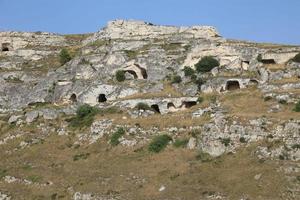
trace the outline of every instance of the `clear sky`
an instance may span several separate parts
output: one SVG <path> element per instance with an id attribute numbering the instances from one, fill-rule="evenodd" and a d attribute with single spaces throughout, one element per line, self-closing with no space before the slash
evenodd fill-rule
<path id="1" fill-rule="evenodd" d="M 229 38 L 249 40 L 261 42 L 266 42 L 296 44 L 300 45 L 300 0 L 0 0 L 0 31 L 8 30 L 29 31 L 44 31 L 60 33 L 81 33 L 94 32 L 106 25 L 107 21 L 115 19 L 133 19 L 142 20 L 162 25 L 180 25 L 184 26 L 197 25 L 211 25 L 216 27 L 222 36 Z"/>

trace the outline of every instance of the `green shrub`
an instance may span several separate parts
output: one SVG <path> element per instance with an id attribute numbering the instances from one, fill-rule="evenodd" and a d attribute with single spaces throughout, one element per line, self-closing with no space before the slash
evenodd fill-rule
<path id="1" fill-rule="evenodd" d="M 258 62 L 262 62 L 262 55 L 260 54 L 258 54 L 257 58 L 256 58 Z"/>
<path id="2" fill-rule="evenodd" d="M 185 66 L 183 70 L 184 71 L 184 75 L 187 77 L 189 77 L 190 75 L 190 77 L 195 74 L 195 70 L 193 68 L 186 66 Z"/>
<path id="3" fill-rule="evenodd" d="M 1 179 L 6 176 L 7 172 L 7 170 L 5 169 L 0 169 L 0 179 Z"/>
<path id="4" fill-rule="evenodd" d="M 119 82 L 121 82 L 125 81 L 126 77 L 125 76 L 125 72 L 122 70 L 118 70 L 115 75 L 116 76 L 116 80 Z"/>
<path id="5" fill-rule="evenodd" d="M 187 143 L 188 145 L 189 140 L 187 139 L 176 139 L 174 143 L 173 142 L 174 147 L 178 148 L 181 147 L 186 147 Z"/>
<path id="6" fill-rule="evenodd" d="M 296 104 L 293 110 L 296 112 L 300 112 L 300 99 Z"/>
<path id="7" fill-rule="evenodd" d="M 229 138 L 221 138 L 221 143 L 225 145 L 226 147 L 229 146 L 229 145 L 231 141 L 231 139 Z"/>
<path id="8" fill-rule="evenodd" d="M 242 143 L 247 143 L 246 139 L 244 137 L 240 137 L 239 141 Z"/>
<path id="9" fill-rule="evenodd" d="M 215 57 L 210 56 L 206 56 L 202 58 L 195 66 L 195 67 L 197 71 L 197 72 L 202 73 L 210 72 L 213 68 L 218 67 L 220 65 L 219 61 L 214 58 Z"/>
<path id="10" fill-rule="evenodd" d="M 204 98 L 200 96 L 199 96 L 197 100 L 197 101 L 199 104 L 203 102 L 204 100 Z"/>
<path id="11" fill-rule="evenodd" d="M 110 144 L 114 146 L 116 146 L 120 143 L 119 140 L 125 133 L 125 130 L 121 127 L 117 129 L 112 135 L 110 139 Z"/>
<path id="12" fill-rule="evenodd" d="M 294 144 L 293 146 L 292 144 L 292 149 L 300 149 L 300 144 Z"/>
<path id="13" fill-rule="evenodd" d="M 82 154 L 77 154 L 73 156 L 73 161 L 83 160 L 87 159 L 90 154 L 91 153 L 80 153 Z"/>
<path id="14" fill-rule="evenodd" d="M 278 103 L 283 104 L 287 104 L 287 101 L 283 99 L 280 99 L 278 102 Z"/>
<path id="15" fill-rule="evenodd" d="M 71 60 L 71 57 L 67 49 L 63 48 L 60 52 L 59 57 L 60 57 L 60 61 L 61 65 L 63 65 Z"/>
<path id="16" fill-rule="evenodd" d="M 135 109 L 140 110 L 151 110 L 151 109 L 148 104 L 141 102 L 139 102 L 135 107 Z"/>
<path id="17" fill-rule="evenodd" d="M 294 62 L 300 63 L 300 53 L 299 53 L 291 60 Z"/>
<path id="18" fill-rule="evenodd" d="M 172 77 L 172 82 L 171 80 L 172 85 L 174 83 L 181 83 L 182 81 L 181 77 L 178 75 L 176 75 Z"/>
<path id="19" fill-rule="evenodd" d="M 196 159 L 201 161 L 204 162 L 208 162 L 212 160 L 212 158 L 209 154 L 202 151 L 201 151 L 196 155 Z"/>
<path id="20" fill-rule="evenodd" d="M 86 104 L 84 104 L 78 108 L 76 112 L 76 116 L 71 119 L 70 120 L 70 126 L 73 127 L 77 128 L 80 127 L 86 127 L 90 126 L 93 122 L 94 121 L 94 117 L 98 112 L 99 114 L 99 109 L 96 108 Z"/>
<path id="21" fill-rule="evenodd" d="M 157 153 L 161 151 L 168 145 L 169 141 L 173 140 L 172 139 L 170 136 L 166 135 L 160 135 L 158 136 L 157 136 L 153 139 L 149 145 L 148 149 L 150 152 L 154 152 Z"/>

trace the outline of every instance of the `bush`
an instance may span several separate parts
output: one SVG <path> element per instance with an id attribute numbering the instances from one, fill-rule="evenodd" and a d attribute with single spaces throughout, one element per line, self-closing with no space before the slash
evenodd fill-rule
<path id="1" fill-rule="evenodd" d="M 221 141 L 221 143 L 225 145 L 226 147 L 229 146 L 229 145 L 231 141 L 231 139 L 229 138 L 222 138 Z"/>
<path id="2" fill-rule="evenodd" d="M 240 137 L 239 141 L 242 143 L 247 143 L 246 139 L 244 137 Z"/>
<path id="3" fill-rule="evenodd" d="M 215 57 L 210 56 L 206 56 L 202 58 L 195 66 L 195 67 L 197 71 L 197 72 L 202 73 L 210 72 L 213 68 L 218 67 L 220 65 L 219 61 L 214 58 Z"/>
<path id="4" fill-rule="evenodd" d="M 157 153 L 161 151 L 168 145 L 169 141 L 173 140 L 172 139 L 170 136 L 166 135 L 159 135 L 161 136 L 156 136 L 149 145 L 148 151 L 149 149 L 149 151 Z"/>
<path id="5" fill-rule="evenodd" d="M 299 53 L 291 60 L 294 62 L 300 63 L 300 53 Z"/>
<path id="6" fill-rule="evenodd" d="M 71 60 L 71 57 L 67 49 L 65 49 L 65 48 L 61 50 L 59 55 L 60 59 L 61 66 L 62 65 L 63 65 Z"/>
<path id="7" fill-rule="evenodd" d="M 86 104 L 84 104 L 78 108 L 76 112 L 76 116 L 70 120 L 70 126 L 73 127 L 86 127 L 90 126 L 93 122 L 94 121 L 94 117 L 98 112 L 99 114 L 99 109 L 98 109 Z"/>
<path id="8" fill-rule="evenodd" d="M 300 101 L 298 101 L 295 106 L 293 110 L 296 112 L 300 112 Z"/>
<path id="9" fill-rule="evenodd" d="M 187 77 L 189 77 L 190 75 L 190 77 L 195 74 L 195 70 L 190 67 L 186 66 L 185 66 L 183 70 L 184 71 L 184 75 Z"/>
<path id="10" fill-rule="evenodd" d="M 182 80 L 180 76 L 178 75 L 176 75 L 172 77 L 172 79 L 171 83 L 173 84 L 174 83 L 178 83 L 182 82 Z"/>
<path id="11" fill-rule="evenodd" d="M 256 58 L 258 62 L 262 62 L 262 55 L 260 54 L 258 54 L 257 58 Z"/>
<path id="12" fill-rule="evenodd" d="M 208 162 L 212 160 L 212 157 L 207 153 L 201 151 L 197 154 L 196 159 L 201 161 L 204 162 Z"/>
<path id="13" fill-rule="evenodd" d="M 174 143 L 173 142 L 174 147 L 178 148 L 181 147 L 186 147 L 187 143 L 188 145 L 189 140 L 187 139 L 176 139 Z"/>
<path id="14" fill-rule="evenodd" d="M 115 75 L 116 76 L 116 80 L 119 82 L 121 82 L 125 81 L 126 77 L 125 76 L 125 72 L 122 70 L 118 70 Z"/>
<path id="15" fill-rule="evenodd" d="M 110 144 L 114 146 L 116 146 L 120 143 L 119 140 L 125 133 L 125 130 L 121 127 L 117 129 L 112 135 L 110 139 Z"/>
<path id="16" fill-rule="evenodd" d="M 151 110 L 151 109 L 148 104 L 141 102 L 139 102 L 135 107 L 135 109 L 140 110 Z"/>
<path id="17" fill-rule="evenodd" d="M 197 100 L 197 101 L 199 104 L 203 102 L 204 100 L 204 98 L 200 96 L 199 96 Z"/>

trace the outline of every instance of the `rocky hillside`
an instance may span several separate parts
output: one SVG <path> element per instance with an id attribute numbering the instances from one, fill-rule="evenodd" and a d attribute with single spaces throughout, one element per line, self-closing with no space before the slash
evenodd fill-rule
<path id="1" fill-rule="evenodd" d="M 300 88 L 300 46 L 264 44 L 224 39 L 214 27 L 204 26 L 183 27 L 159 26 L 139 21 L 116 20 L 108 23 L 106 27 L 94 34 L 74 35 L 62 35 L 40 32 L 31 33 L 19 32 L 0 32 L 0 200 L 19 199 L 131 200 L 136 199 L 154 200 L 243 199 L 300 199 Z"/>

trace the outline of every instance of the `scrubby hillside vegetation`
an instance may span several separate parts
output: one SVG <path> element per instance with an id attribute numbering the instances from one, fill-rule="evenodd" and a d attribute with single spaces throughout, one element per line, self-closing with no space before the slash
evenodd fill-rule
<path id="1" fill-rule="evenodd" d="M 300 199 L 300 46 L 253 43 L 222 38 L 215 28 L 206 26 L 182 27 L 160 26 L 138 21 L 117 20 L 108 23 L 107 27 L 94 34 L 72 35 L 62 35 L 40 32 L 31 33 L 19 32 L 0 32 L 0 200 L 16 199 L 135 200 L 149 200 L 248 199 Z"/>

